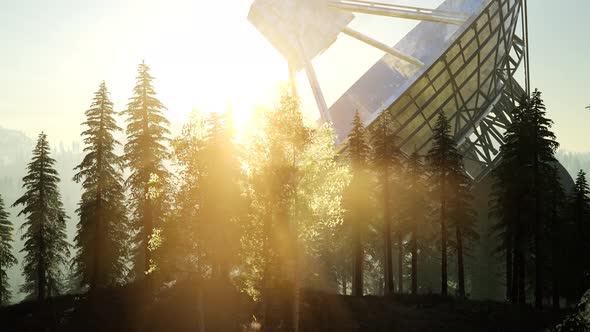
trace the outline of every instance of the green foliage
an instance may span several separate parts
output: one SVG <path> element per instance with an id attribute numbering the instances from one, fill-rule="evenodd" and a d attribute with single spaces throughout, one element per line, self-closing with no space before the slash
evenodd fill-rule
<path id="1" fill-rule="evenodd" d="M 352 128 L 347 138 L 346 146 L 348 151 L 348 155 L 351 165 L 353 173 L 365 172 L 368 168 L 369 148 L 365 131 L 366 131 L 363 123 L 357 110 L 354 116 L 352 124 Z"/>
<path id="2" fill-rule="evenodd" d="M 8 282 L 8 277 L 6 272 L 8 268 L 18 263 L 12 252 L 13 230 L 12 222 L 10 222 L 8 213 L 5 209 L 4 202 L 0 195 L 0 306 L 7 304 L 11 299 L 11 293 Z"/>
<path id="3" fill-rule="evenodd" d="M 459 277 L 459 284 L 464 284 L 461 262 L 463 254 L 461 244 L 463 234 L 473 233 L 474 220 L 469 206 L 470 196 L 468 188 L 468 183 L 463 166 L 463 161 L 452 135 L 450 125 L 444 113 L 441 112 L 433 130 L 433 141 L 426 157 L 428 168 L 431 174 L 432 191 L 436 198 L 440 211 L 439 221 L 440 225 L 441 261 L 441 294 L 447 295 L 448 280 L 447 267 L 449 236 L 449 226 L 455 226 L 457 237 L 457 249 Z M 465 289 L 459 289 L 460 296 L 465 294 Z"/>
<path id="4" fill-rule="evenodd" d="M 205 267 L 205 251 L 203 247 L 203 219 L 200 214 L 201 201 L 205 194 L 202 185 L 202 179 L 205 174 L 203 152 L 207 127 L 207 118 L 201 114 L 192 113 L 189 120 L 183 127 L 180 134 L 171 141 L 173 162 L 176 172 L 173 200 L 173 208 L 168 219 L 162 226 L 162 232 L 163 240 L 159 249 L 159 269 L 164 280 L 174 280 L 180 273 L 187 272 L 201 274 Z"/>
<path id="5" fill-rule="evenodd" d="M 448 176 L 452 176 L 462 170 L 463 166 L 462 157 L 457 150 L 457 146 L 451 133 L 451 127 L 449 122 L 444 113 L 441 112 L 433 129 L 433 137 L 432 144 L 426 156 L 428 169 L 432 174 L 432 178 L 438 193 L 445 197 L 445 193 L 441 193 L 443 182 Z"/>
<path id="6" fill-rule="evenodd" d="M 163 163 L 169 156 L 167 145 L 169 132 L 168 127 L 169 123 L 162 113 L 165 107 L 157 98 L 152 83 L 154 78 L 150 75 L 148 66 L 143 62 L 138 68 L 138 74 L 132 96 L 123 114 L 127 116 L 127 142 L 124 148 L 126 165 L 130 169 L 130 174 L 126 181 L 126 185 L 129 190 L 129 207 L 132 212 L 131 221 L 136 231 L 134 263 L 134 268 L 136 276 L 143 274 L 152 262 L 152 255 L 148 249 L 148 243 L 154 229 L 160 226 L 164 221 L 168 208 L 169 174 Z M 149 181 L 155 178 L 159 181 Z"/>
<path id="7" fill-rule="evenodd" d="M 587 252 L 590 246 L 590 226 L 588 221 L 590 217 L 590 188 L 587 181 L 585 172 L 581 170 L 577 176 L 574 187 L 567 199 L 567 205 L 569 213 L 570 227 L 568 246 L 566 250 L 569 252 L 569 257 L 577 257 L 579 258 L 569 264 L 571 268 L 570 274 L 578 279 L 573 282 L 575 290 L 572 295 L 579 296 L 590 284 L 590 260 L 585 255 L 579 256 L 580 252 Z"/>
<path id="8" fill-rule="evenodd" d="M 102 82 L 99 89 L 95 94 L 92 104 L 86 112 L 86 120 L 83 124 L 88 128 L 82 133 L 86 146 L 84 150 L 86 154 L 80 164 L 75 169 L 79 171 L 74 177 L 75 182 L 82 182 L 83 191 L 77 212 L 79 219 L 75 241 L 77 252 L 73 263 L 76 276 L 82 286 L 89 285 L 93 288 L 98 287 L 105 287 L 123 284 L 127 272 L 126 261 L 128 254 L 127 238 L 128 234 L 126 210 L 124 205 L 125 197 L 122 175 L 123 165 L 123 160 L 115 154 L 115 148 L 119 143 L 114 139 L 113 134 L 121 130 L 117 125 L 114 117 L 113 104 L 109 99 L 106 83 Z"/>
<path id="9" fill-rule="evenodd" d="M 545 212 L 547 220 L 546 238 L 550 242 L 550 246 L 545 246 L 544 255 L 550 259 L 549 263 L 551 274 L 551 283 L 553 306 L 556 310 L 559 306 L 560 298 L 565 295 L 567 298 L 571 293 L 571 283 L 566 279 L 572 270 L 572 265 L 567 263 L 568 257 L 569 238 L 568 233 L 570 228 L 568 224 L 566 211 L 567 207 L 567 196 L 562 186 L 558 168 L 556 164 L 547 178 L 545 178 L 547 191 L 543 195 L 546 206 Z"/>
<path id="10" fill-rule="evenodd" d="M 240 161 L 240 150 L 235 141 L 235 135 L 232 122 L 232 113 L 227 113 L 221 116 L 214 113 L 208 119 L 203 148 L 201 152 L 202 164 L 202 173 L 200 179 L 200 186 L 205 195 L 201 196 L 199 207 L 199 217 L 201 221 L 202 245 L 206 260 L 211 265 L 214 278 L 227 278 L 231 267 L 236 265 L 239 248 L 239 226 L 246 214 L 246 200 L 242 193 L 243 188 L 244 176 Z"/>
<path id="11" fill-rule="evenodd" d="M 580 170 L 576 178 L 574 188 L 569 196 L 568 200 L 571 210 L 573 222 L 577 225 L 582 226 L 590 216 L 590 188 L 587 181 L 586 177 L 586 173 L 582 170 Z"/>
<path id="12" fill-rule="evenodd" d="M 32 159 L 27 168 L 28 174 L 23 178 L 25 193 L 12 206 L 24 205 L 19 215 L 26 215 L 26 222 L 21 226 L 24 230 L 22 238 L 25 242 L 23 250 L 26 254 L 24 261 L 24 270 L 25 284 L 21 287 L 21 291 L 36 297 L 39 301 L 43 301 L 49 296 L 58 294 L 63 290 L 62 284 L 64 277 L 62 271 L 69 255 L 69 245 L 66 239 L 66 216 L 57 186 L 59 180 L 58 173 L 54 168 L 55 160 L 50 157 L 50 148 L 45 134 L 41 133 L 34 149 Z"/>
<path id="13" fill-rule="evenodd" d="M 369 197 L 371 177 L 369 171 L 369 146 L 367 142 L 366 130 L 360 118 L 360 115 L 356 111 L 352 124 L 353 128 L 348 136 L 346 143 L 346 147 L 351 168 L 352 176 L 351 181 L 344 191 L 343 196 L 343 208 L 345 209 L 344 220 L 350 230 L 351 238 L 350 238 L 352 250 L 352 291 L 353 295 L 362 295 L 364 286 L 363 273 L 363 265 L 366 259 L 365 250 L 363 243 L 363 238 L 367 231 L 367 227 L 370 221 L 367 217 L 371 205 Z"/>
<path id="14" fill-rule="evenodd" d="M 451 197 L 449 201 L 449 215 L 450 227 L 459 230 L 466 241 L 471 242 L 475 241 L 479 239 L 479 235 L 476 230 L 477 217 L 477 213 L 472 207 L 472 203 L 474 198 L 471 192 L 472 181 L 464 171 L 455 175 L 455 176 L 450 182 L 450 187 L 452 188 Z M 457 246 L 457 242 L 453 242 L 450 244 Z"/>
<path id="15" fill-rule="evenodd" d="M 384 243 L 383 250 L 383 265 L 385 285 L 385 290 L 387 294 L 393 293 L 393 278 L 392 243 L 392 234 L 393 210 L 397 207 L 399 211 L 400 203 L 393 197 L 398 198 L 401 187 L 401 178 L 403 170 L 402 158 L 402 154 L 398 146 L 398 138 L 394 135 L 393 119 L 390 111 L 386 109 L 376 121 L 371 129 L 371 155 L 372 165 L 375 171 L 377 185 L 379 192 L 374 194 L 379 202 L 379 210 L 381 210 L 381 221 L 382 225 L 380 233 Z M 403 239 L 406 229 L 398 216 L 398 222 L 395 230 L 398 241 L 398 245 L 399 257 L 403 257 Z M 398 282 L 404 278 L 399 278 Z"/>
<path id="16" fill-rule="evenodd" d="M 498 249 L 506 258 L 506 264 L 508 296 L 509 300 L 525 302 L 525 260 L 530 250 L 530 243 L 534 242 L 533 251 L 535 255 L 536 302 L 539 306 L 543 282 L 542 273 L 545 267 L 542 241 L 547 238 L 544 234 L 549 227 L 550 221 L 547 217 L 551 199 L 548 195 L 556 184 L 556 173 L 553 165 L 556 161 L 554 155 L 559 145 L 551 131 L 552 121 L 546 117 L 546 111 L 539 91 L 535 90 L 530 97 L 524 97 L 513 111 L 513 121 L 504 136 L 505 143 L 501 148 L 501 161 L 493 171 L 495 181 L 491 204 L 491 215 L 498 220 L 494 230 L 499 235 L 501 242 Z"/>
<path id="17" fill-rule="evenodd" d="M 371 138 L 371 159 L 374 169 L 383 176 L 389 175 L 393 171 L 400 173 L 403 159 L 403 156 L 399 148 L 398 143 L 399 138 L 395 134 L 395 128 L 393 124 L 393 119 L 390 111 L 386 110 L 374 123 L 370 130 Z M 358 125 L 357 117 L 354 118 L 353 127 Z M 351 135 L 351 139 L 358 140 L 356 132 L 354 138 Z M 363 151 L 366 149 L 361 145 L 360 150 Z M 355 146 L 359 146 L 358 142 Z"/>
<path id="18" fill-rule="evenodd" d="M 422 262 L 434 261 L 435 257 L 430 257 L 432 252 L 434 252 L 432 244 L 436 231 L 431 220 L 432 207 L 433 203 L 431 198 L 428 194 L 427 175 L 423 157 L 414 151 L 409 157 L 406 163 L 406 167 L 403 174 L 402 191 L 398 194 L 400 201 L 400 212 L 399 214 L 400 222 L 411 238 L 407 243 L 407 250 L 411 256 L 410 270 L 411 285 L 410 289 L 413 293 L 417 293 L 421 284 L 423 289 L 427 289 L 424 275 L 420 272 L 423 270 L 428 270 L 430 263 L 423 266 Z"/>
<path id="19" fill-rule="evenodd" d="M 342 189 L 348 181 L 348 169 L 337 161 L 338 153 L 333 144 L 335 136 L 331 127 L 327 124 L 313 131 L 304 125 L 298 100 L 285 92 L 281 97 L 280 103 L 275 110 L 262 113 L 262 130 L 252 136 L 246 146 L 249 153 L 245 157 L 245 166 L 248 176 L 248 194 L 251 203 L 249 221 L 242 225 L 243 229 L 241 257 L 244 267 L 241 283 L 246 291 L 257 299 L 264 297 L 264 286 L 269 287 L 280 279 L 294 280 L 293 266 L 298 265 L 299 281 L 318 287 L 327 287 L 324 266 L 330 275 L 339 273 L 341 265 L 321 264 L 343 256 L 335 253 L 340 251 L 344 242 L 336 242 L 333 237 L 340 232 L 342 218 L 340 201 Z"/>

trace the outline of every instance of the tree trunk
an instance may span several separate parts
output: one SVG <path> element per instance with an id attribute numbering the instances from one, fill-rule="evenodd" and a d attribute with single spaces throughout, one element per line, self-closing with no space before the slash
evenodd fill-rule
<path id="1" fill-rule="evenodd" d="M 359 219 L 356 215 L 354 220 L 353 239 L 353 262 L 352 285 L 352 296 L 363 296 L 363 250 L 361 242 L 360 226 Z"/>
<path id="2" fill-rule="evenodd" d="M 393 259 L 391 249 L 391 212 L 389 204 L 389 189 L 387 182 L 384 182 L 383 197 L 384 210 L 383 231 L 383 239 L 385 242 L 385 254 L 384 252 L 385 265 L 383 270 L 384 274 L 385 286 L 385 295 L 389 295 L 393 294 L 394 290 L 393 279 Z"/>
<path id="3" fill-rule="evenodd" d="M 524 265 L 523 241 L 521 213 L 520 209 L 518 209 L 515 221 L 515 225 L 513 225 L 514 235 L 514 242 L 512 243 L 513 257 L 513 267 L 512 272 L 513 276 L 512 287 L 512 298 L 514 303 L 526 303 L 525 285 L 524 276 L 525 276 Z M 520 204 L 522 207 L 522 198 Z"/>
<path id="4" fill-rule="evenodd" d="M 552 200 L 552 231 L 551 231 L 553 240 L 552 247 L 552 306 L 554 310 L 560 310 L 560 296 L 559 277 L 559 273 L 561 270 L 561 265 L 560 263 L 562 255 L 561 252 L 561 247 L 559 242 L 561 233 L 558 221 L 557 211 L 558 209 L 557 203 L 557 199 L 556 195 L 553 195 Z"/>
<path id="5" fill-rule="evenodd" d="M 512 303 L 516 303 L 516 298 L 513 293 L 513 261 L 513 240 L 512 235 L 508 231 L 506 242 L 507 240 L 505 256 L 506 260 L 506 299 Z"/>
<path id="6" fill-rule="evenodd" d="M 411 270 L 412 277 L 411 284 L 411 294 L 415 295 L 417 294 L 418 284 L 418 275 L 417 277 L 418 269 L 418 254 L 416 230 L 414 226 L 414 229 L 412 233 L 411 242 L 411 265 L 412 263 Z"/>
<path id="7" fill-rule="evenodd" d="M 526 304 L 526 265 L 524 257 L 524 253 L 520 252 L 522 253 L 519 253 L 519 285 L 518 283 L 519 290 L 518 292 L 519 296 L 518 303 L 522 304 Z"/>
<path id="8" fill-rule="evenodd" d="M 456 230 L 457 252 L 458 281 L 458 296 L 461 298 L 465 298 L 465 282 L 464 267 L 463 244 L 463 240 L 460 228 L 457 225 Z"/>
<path id="9" fill-rule="evenodd" d="M 515 296 L 517 303 L 522 304 L 526 304 L 526 269 L 524 257 L 524 246 L 522 236 L 522 230 L 520 225 L 517 225 L 517 233 L 515 239 L 515 267 L 513 272 L 515 277 L 513 284 L 515 288 Z"/>
<path id="10" fill-rule="evenodd" d="M 537 309 L 541 309 L 543 305 L 543 288 L 544 280 L 543 273 L 544 263 L 542 250 L 541 243 L 541 238 L 540 221 L 538 217 L 536 217 L 535 224 L 535 237 L 534 241 L 535 253 L 535 306 Z M 538 214 L 537 210 L 534 214 Z M 538 207 L 535 208 L 538 209 Z"/>
<path id="11" fill-rule="evenodd" d="M 100 284 L 99 280 L 100 270 L 100 258 L 102 235 L 101 231 L 102 215 L 102 195 L 101 190 L 99 185 L 97 189 L 96 203 L 95 222 L 95 235 L 94 239 L 95 243 L 94 247 L 93 274 L 91 279 L 91 283 L 90 288 L 91 292 L 95 291 Z"/>
<path id="12" fill-rule="evenodd" d="M 445 175 L 444 172 L 442 176 L 441 187 L 441 217 L 440 221 L 441 227 L 441 296 L 448 296 L 448 289 L 447 258 L 447 241 L 448 233 L 447 235 L 446 214 L 446 199 L 445 195 L 446 191 L 445 189 L 446 183 Z"/>
<path id="13" fill-rule="evenodd" d="M 519 285 L 520 285 L 519 281 L 520 277 L 519 264 L 519 255 L 517 250 L 516 249 L 514 253 L 513 264 L 512 280 L 511 284 L 512 284 L 510 299 L 511 297 L 511 302 L 516 304 L 519 300 Z"/>
<path id="14" fill-rule="evenodd" d="M 585 252 L 584 247 L 585 247 L 584 243 L 585 241 L 584 230 L 585 232 L 584 223 L 583 213 L 584 207 L 579 205 L 576 210 L 576 214 L 577 238 L 577 242 L 575 246 L 577 253 L 581 253 Z M 574 270 L 578 276 L 576 279 L 577 292 L 576 296 L 581 297 L 586 290 L 584 279 L 584 269 L 586 268 L 586 264 L 583 261 L 581 265 L 580 263 Z"/>
<path id="15" fill-rule="evenodd" d="M 403 258 L 404 254 L 403 241 L 403 237 L 401 233 L 401 230 L 398 230 L 398 280 L 398 290 L 399 294 L 403 294 Z"/>
<path id="16" fill-rule="evenodd" d="M 152 210 L 151 197 L 146 199 L 145 211 L 146 213 L 144 221 L 144 237 L 143 250 L 145 255 L 144 260 L 144 271 L 149 271 L 150 267 L 151 257 L 151 253 L 149 249 L 149 241 L 153 232 L 153 223 L 152 216 L 153 218 Z M 149 298 L 153 293 L 153 273 L 145 274 L 145 280 L 144 278 L 146 294 Z M 149 190 L 146 184 L 146 191 L 145 189 L 146 197 L 149 193 Z"/>
<path id="17" fill-rule="evenodd" d="M 270 216 L 267 212 L 264 219 L 263 232 L 263 241 L 262 245 L 263 249 L 263 262 L 262 293 L 262 325 L 265 330 L 271 321 L 271 306 L 270 302 L 272 297 L 271 290 L 272 277 L 271 276 L 271 261 L 270 242 L 272 237 L 271 232 L 271 223 L 272 221 Z"/>
<path id="18" fill-rule="evenodd" d="M 386 172 L 385 178 L 383 183 L 384 187 L 383 191 L 384 199 L 383 203 L 384 205 L 384 230 L 383 228 L 385 245 L 384 246 L 384 278 L 385 284 L 384 295 L 390 295 L 394 293 L 393 268 L 391 229 L 391 215 L 389 198 L 389 194 L 388 177 Z"/>
<path id="19" fill-rule="evenodd" d="M 37 297 L 39 303 L 43 302 L 46 298 L 46 283 L 47 285 L 46 279 L 45 264 L 43 254 L 39 254 L 39 260 L 37 269 L 38 287 L 38 299 Z M 44 252 L 44 237 L 41 233 L 40 240 L 39 252 Z M 42 228 L 44 227 L 40 227 L 40 231 L 42 234 Z"/>
<path id="20" fill-rule="evenodd" d="M 534 236 L 535 258 L 535 307 L 541 309 L 543 305 L 543 292 L 544 278 L 543 274 L 544 264 L 542 248 L 541 229 L 541 205 L 540 199 L 541 189 L 539 185 L 539 154 L 537 150 L 539 145 L 538 140 L 538 128 L 535 131 L 534 157 L 533 164 L 534 168 L 533 175 L 533 179 L 534 205 Z"/>
<path id="21" fill-rule="evenodd" d="M 202 264 L 198 261 L 197 270 L 197 301 L 198 331 L 201 332 L 206 332 L 206 326 L 204 310 L 203 291 L 203 279 Z"/>
<path id="22" fill-rule="evenodd" d="M 42 203 L 41 214 L 41 223 L 39 226 L 39 235 L 38 233 L 39 241 L 38 255 L 37 278 L 38 286 L 37 295 L 37 299 L 40 304 L 45 300 L 46 296 L 46 278 L 45 263 L 44 259 L 45 255 L 44 230 L 44 222 L 43 222 L 46 218 L 46 213 L 45 209 L 47 201 L 42 184 L 39 191 L 39 199 Z M 40 179 L 44 179 L 44 172 L 43 172 L 46 155 L 43 152 L 41 155 L 41 173 L 39 177 Z"/>
<path id="23" fill-rule="evenodd" d="M 552 279 L 552 306 L 554 310 L 559 310 L 560 308 L 560 290 L 559 285 L 558 272 L 555 266 L 554 265 Z M 554 258 L 556 258 L 555 255 Z"/>
<path id="24" fill-rule="evenodd" d="M 97 165 L 97 179 L 96 198 L 95 221 L 95 228 L 93 264 L 93 268 L 90 287 L 91 292 L 95 291 L 101 283 L 99 279 L 101 275 L 101 262 L 100 260 L 102 248 L 102 225 L 103 221 L 102 201 L 102 191 L 104 178 L 102 178 L 103 170 L 103 159 L 102 136 L 97 149 L 96 159 Z M 101 114 L 100 123 L 100 127 L 101 131 L 104 130 L 103 121 L 103 114 Z"/>

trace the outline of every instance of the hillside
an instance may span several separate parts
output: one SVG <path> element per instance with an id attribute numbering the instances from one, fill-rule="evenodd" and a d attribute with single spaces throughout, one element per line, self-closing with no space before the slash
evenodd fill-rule
<path id="1" fill-rule="evenodd" d="M 53 331 L 199 331 L 199 327 L 205 327 L 207 331 L 245 331 L 260 309 L 246 297 L 229 288 L 207 283 L 202 300 L 204 312 L 198 310 L 199 297 L 195 282 L 186 282 L 161 292 L 153 304 L 146 305 L 135 286 L 129 286 L 100 294 L 91 299 L 86 296 L 64 296 L 53 299 L 47 307 L 41 310 L 33 303 L 26 302 L 0 310 L 0 320 L 4 323 L 2 331 L 37 331 L 40 326 L 53 326 Z M 543 331 L 555 325 L 564 316 L 547 311 L 539 311 L 498 302 L 462 301 L 432 295 L 380 297 L 370 296 L 358 298 L 312 291 L 305 291 L 302 298 L 301 319 L 301 331 L 310 332 L 382 332 L 401 331 L 405 332 L 448 331 L 456 332 L 493 331 Z"/>

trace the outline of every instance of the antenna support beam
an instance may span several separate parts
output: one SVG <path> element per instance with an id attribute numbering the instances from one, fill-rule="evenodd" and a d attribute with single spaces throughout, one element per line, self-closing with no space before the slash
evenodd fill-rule
<path id="1" fill-rule="evenodd" d="M 429 9 L 416 7 L 390 4 L 356 0 L 341 0 L 339 1 L 330 1 L 329 6 L 345 11 L 375 15 L 417 20 L 456 25 L 463 25 L 469 17 L 462 13 Z"/>

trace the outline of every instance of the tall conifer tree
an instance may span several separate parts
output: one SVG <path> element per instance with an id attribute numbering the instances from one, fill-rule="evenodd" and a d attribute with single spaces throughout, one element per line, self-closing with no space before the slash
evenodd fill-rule
<path id="1" fill-rule="evenodd" d="M 545 194 L 546 208 L 545 212 L 548 220 L 548 227 L 550 243 L 551 277 L 552 304 L 554 309 L 558 310 L 560 306 L 561 288 L 564 275 L 567 275 L 570 269 L 564 262 L 567 259 L 566 254 L 566 234 L 567 228 L 565 214 L 566 195 L 561 182 L 558 166 L 554 165 L 550 176 L 545 179 L 547 187 L 547 191 Z"/>
<path id="2" fill-rule="evenodd" d="M 136 277 L 149 271 L 154 262 L 149 246 L 150 240 L 154 235 L 154 231 L 162 222 L 165 216 L 167 200 L 166 196 L 169 174 L 163 163 L 169 156 L 167 145 L 169 130 L 168 131 L 169 122 L 161 112 L 166 108 L 157 98 L 152 84 L 153 78 L 150 73 L 150 69 L 143 61 L 138 68 L 138 74 L 133 94 L 123 114 L 127 115 L 127 142 L 124 149 L 126 164 L 131 173 L 125 182 L 130 192 L 129 203 L 132 212 L 131 221 L 137 232 L 134 260 L 134 270 Z"/>
<path id="3" fill-rule="evenodd" d="M 17 261 L 12 252 L 13 230 L 13 226 L 9 219 L 9 213 L 5 210 L 4 201 L 0 195 L 0 307 L 9 303 L 11 297 L 11 293 L 8 282 L 7 269 L 16 264 Z"/>
<path id="4" fill-rule="evenodd" d="M 89 110 L 85 113 L 87 118 L 83 125 L 87 126 L 86 130 L 82 132 L 86 146 L 84 150 L 86 154 L 80 165 L 75 168 L 78 172 L 74 177 L 75 182 L 82 182 L 83 192 L 77 211 L 79 218 L 75 240 L 75 245 L 78 250 L 74 262 L 75 272 L 82 285 L 89 285 L 92 290 L 99 287 L 113 286 L 122 282 L 126 274 L 127 242 L 127 221 L 124 203 L 125 198 L 122 175 L 123 160 L 115 154 L 115 148 L 119 144 L 112 135 L 122 129 L 117 126 L 114 116 L 113 105 L 109 98 L 106 84 L 102 82 L 94 98 Z"/>
<path id="5" fill-rule="evenodd" d="M 553 175 L 553 163 L 557 161 L 554 156 L 559 144 L 557 143 L 555 134 L 551 130 L 553 121 L 546 117 L 546 109 L 539 90 L 535 90 L 530 98 L 523 101 L 520 106 L 525 113 L 525 119 L 528 130 L 527 134 L 530 143 L 526 144 L 529 151 L 532 167 L 532 176 L 531 191 L 532 193 L 534 214 L 533 219 L 533 233 L 535 257 L 535 307 L 541 308 L 543 304 L 543 291 L 545 282 L 544 273 L 546 266 L 545 252 L 543 240 L 544 236 L 543 234 L 548 222 L 544 216 L 545 203 L 543 197 L 548 190 L 545 179 Z"/>
<path id="6" fill-rule="evenodd" d="M 497 220 L 492 230 L 500 236 L 500 242 L 496 251 L 504 255 L 506 265 L 505 269 L 506 277 L 506 298 L 513 303 L 525 301 L 525 284 L 524 280 L 525 274 L 525 258 L 528 248 L 526 244 L 528 235 L 525 214 L 521 208 L 527 204 L 526 195 L 526 181 L 522 173 L 521 168 L 524 163 L 524 157 L 521 151 L 522 142 L 521 138 L 523 129 L 522 111 L 517 108 L 513 112 L 513 120 L 504 135 L 504 143 L 500 149 L 501 158 L 499 164 L 492 171 L 494 182 L 492 189 L 492 197 L 490 203 L 490 215 Z"/>
<path id="7" fill-rule="evenodd" d="M 213 113 L 209 117 L 207 132 L 201 157 L 204 168 L 201 180 L 202 190 L 206 193 L 202 198 L 200 207 L 203 224 L 202 228 L 205 251 L 209 256 L 209 261 L 211 265 L 214 278 L 223 280 L 228 278 L 230 267 L 234 264 L 239 248 L 239 220 L 245 210 L 245 203 L 240 186 L 243 176 L 239 158 L 239 151 L 234 140 L 234 133 L 232 124 L 231 113 L 220 115 Z"/>
<path id="8" fill-rule="evenodd" d="M 344 206 L 347 211 L 345 218 L 351 226 L 352 254 L 352 296 L 363 296 L 363 265 L 365 258 L 362 239 L 366 222 L 362 222 L 365 217 L 366 200 L 368 195 L 368 176 L 367 176 L 369 152 L 369 146 L 366 140 L 365 128 L 357 111 L 353 117 L 352 129 L 348 137 L 346 145 L 351 165 L 352 175 L 352 180 L 344 194 L 343 201 Z"/>
<path id="9" fill-rule="evenodd" d="M 406 185 L 404 193 L 403 210 L 403 217 L 408 225 L 408 231 L 410 236 L 409 245 L 409 249 L 411 257 L 411 283 L 410 292 L 415 295 L 418 291 L 418 260 L 419 250 L 424 244 L 419 242 L 425 238 L 425 233 L 428 209 L 429 203 L 427 197 L 427 187 L 424 180 L 425 176 L 425 172 L 423 164 L 423 157 L 415 151 L 410 156 L 407 162 L 406 173 Z"/>
<path id="10" fill-rule="evenodd" d="M 383 268 L 384 272 L 385 294 L 392 294 L 394 290 L 393 263 L 392 254 L 392 230 L 391 226 L 392 220 L 392 189 L 395 173 L 401 171 L 401 161 L 402 155 L 397 143 L 397 138 L 394 133 L 393 123 L 390 110 L 386 110 L 379 118 L 371 129 L 372 142 L 372 162 L 377 174 L 380 191 L 379 195 L 381 202 L 383 221 L 383 228 L 382 232 L 384 243 L 384 264 Z M 400 293 L 403 286 L 402 279 L 402 263 L 403 251 L 402 230 L 398 229 L 398 271 L 399 273 L 398 282 Z"/>
<path id="11" fill-rule="evenodd" d="M 66 216 L 57 186 L 59 181 L 58 172 L 54 169 L 55 161 L 50 155 L 50 148 L 45 134 L 41 133 L 34 149 L 32 160 L 27 166 L 28 174 L 23 178 L 25 193 L 12 206 L 24 205 L 18 216 L 25 215 L 26 220 L 22 227 L 26 230 L 21 238 L 26 242 L 22 250 L 25 254 L 24 263 L 24 272 L 25 282 L 20 291 L 36 297 L 39 302 L 43 301 L 49 297 L 61 293 L 64 278 L 62 270 L 66 263 L 69 255 L 69 245 L 66 238 Z"/>
<path id="12" fill-rule="evenodd" d="M 449 179 L 449 191 L 450 195 L 449 204 L 449 226 L 455 229 L 455 240 L 453 244 L 455 248 L 457 261 L 457 280 L 458 284 L 457 293 L 459 297 L 466 297 L 465 282 L 465 256 L 470 243 L 479 238 L 476 229 L 477 216 L 475 211 L 472 207 L 473 196 L 471 192 L 471 181 L 465 172 L 461 163 Z"/>
<path id="13" fill-rule="evenodd" d="M 590 187 L 587 182 L 586 173 L 581 169 L 576 178 L 575 185 L 568 198 L 568 209 L 570 213 L 570 217 L 575 236 L 575 244 L 571 250 L 573 255 L 579 255 L 588 251 L 590 239 Z M 583 255 L 576 261 L 574 275 L 577 276 L 576 285 L 576 291 L 578 297 L 589 287 L 590 265 L 590 260 Z"/>
<path id="14" fill-rule="evenodd" d="M 524 96 L 512 113 L 513 119 L 504 136 L 505 143 L 501 148 L 501 161 L 493 172 L 496 180 L 492 202 L 493 212 L 499 220 L 495 228 L 504 238 L 500 249 L 506 253 L 507 291 L 508 298 L 513 302 L 525 303 L 526 297 L 526 261 L 530 248 L 529 244 L 532 240 L 532 252 L 534 259 L 534 290 L 535 307 L 542 308 L 543 292 L 545 283 L 544 272 L 546 268 L 546 247 L 543 242 L 549 221 L 546 213 L 548 186 L 553 185 L 547 179 L 554 176 L 555 151 L 559 146 L 551 129 L 552 121 L 546 117 L 545 107 L 539 91 L 535 90 L 530 97 Z"/>
<path id="15" fill-rule="evenodd" d="M 435 125 L 432 145 L 426 156 L 434 187 L 434 193 L 437 195 L 440 212 L 439 222 L 440 226 L 441 254 L 441 294 L 444 296 L 448 295 L 448 248 L 449 234 L 448 230 L 449 226 L 449 203 L 452 195 L 451 182 L 459 174 L 463 173 L 462 157 L 459 153 L 455 142 L 452 136 L 450 125 L 444 113 L 441 112 Z"/>

